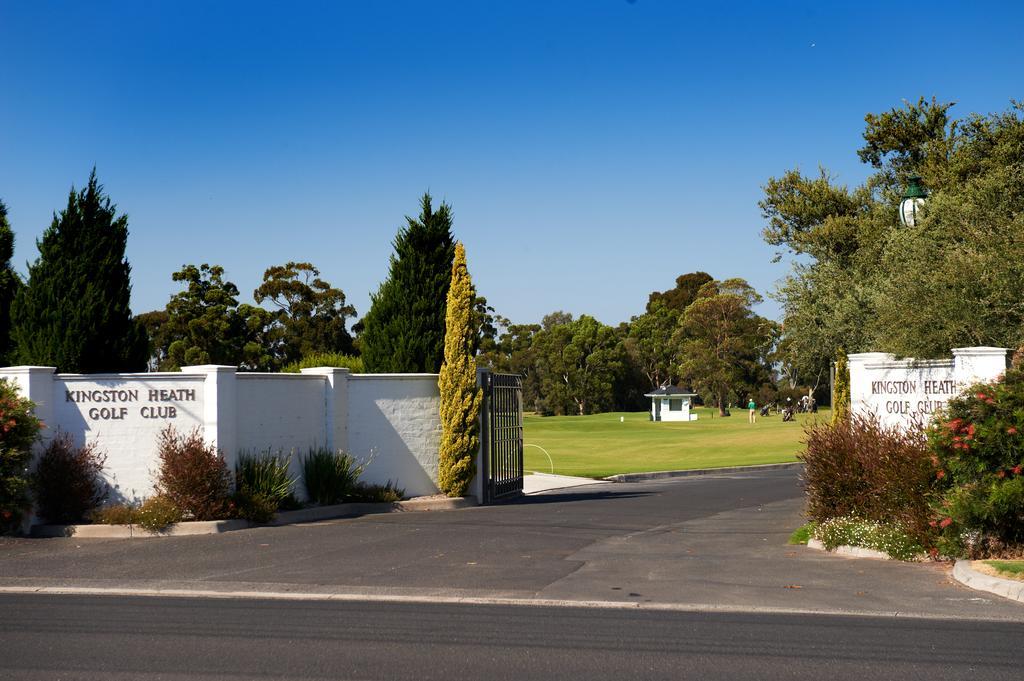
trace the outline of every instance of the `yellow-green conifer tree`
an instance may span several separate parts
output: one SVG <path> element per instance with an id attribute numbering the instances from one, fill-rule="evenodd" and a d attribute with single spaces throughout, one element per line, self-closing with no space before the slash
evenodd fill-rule
<path id="1" fill-rule="evenodd" d="M 479 445 L 478 422 L 482 393 L 476 384 L 476 362 L 474 356 L 473 304 L 475 293 L 467 268 L 464 245 L 456 243 L 451 279 L 447 298 L 444 360 L 440 370 L 439 385 L 441 399 L 440 414 L 442 425 L 438 479 L 441 490 L 450 496 L 464 496 L 475 473 L 475 458 Z"/>
<path id="2" fill-rule="evenodd" d="M 840 347 L 835 364 L 835 373 L 832 412 L 832 423 L 836 424 L 847 419 L 850 413 L 851 404 L 850 381 L 849 371 L 845 352 Z"/>

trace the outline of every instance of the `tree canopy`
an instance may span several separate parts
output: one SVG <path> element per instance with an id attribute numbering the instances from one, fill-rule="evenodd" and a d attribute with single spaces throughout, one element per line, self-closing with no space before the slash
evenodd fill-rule
<path id="1" fill-rule="evenodd" d="M 586 315 L 574 320 L 566 313 L 558 312 L 545 318 L 542 330 L 533 336 L 534 360 L 545 411 L 560 413 L 589 414 L 610 409 L 615 403 L 614 387 L 623 364 L 624 353 L 615 330 Z"/>
<path id="2" fill-rule="evenodd" d="M 94 168 L 84 189 L 71 189 L 66 208 L 57 214 L 37 244 L 41 256 L 29 268 L 28 284 L 18 293 L 12 309 L 14 354 L 19 363 L 54 366 L 61 372 L 90 373 L 139 371 L 146 367 L 147 345 L 144 330 L 130 313 L 130 267 L 125 257 L 128 229 L 127 216 L 116 214 L 116 207 L 104 193 Z"/>
<path id="3" fill-rule="evenodd" d="M 651 312 L 657 305 L 661 305 L 680 314 L 696 299 L 698 292 L 703 285 L 713 280 L 710 274 L 700 271 L 681 275 L 677 277 L 675 287 L 663 292 L 652 292 L 649 296 L 646 311 Z"/>
<path id="4" fill-rule="evenodd" d="M 881 351 L 922 358 L 948 357 L 949 348 L 976 345 L 1017 347 L 1024 343 L 1024 300 L 1019 293 L 1024 271 L 1024 107 L 1016 101 L 1003 113 L 969 116 L 955 121 L 950 115 L 953 104 L 922 99 L 885 112 L 865 116 L 864 145 L 856 153 L 875 170 L 864 183 L 852 189 L 836 184 L 824 168 L 811 178 L 794 169 L 766 182 L 761 208 L 766 221 L 765 240 L 794 256 L 791 271 L 775 292 L 785 311 L 781 362 L 806 382 L 825 374 L 840 345 L 850 352 Z M 900 225 L 897 206 L 911 174 L 919 174 L 930 194 L 922 217 L 913 228 Z"/>
<path id="5" fill-rule="evenodd" d="M 451 230 L 452 214 L 450 206 L 443 201 L 435 212 L 429 193 L 421 198 L 421 212 L 418 218 L 406 217 L 407 224 L 400 229 L 393 243 L 395 251 L 390 260 L 389 276 L 371 298 L 371 308 L 362 321 L 359 343 L 366 370 L 371 373 L 406 372 L 437 372 L 442 364 L 444 352 L 445 307 L 454 255 L 454 241 Z"/>
<path id="6" fill-rule="evenodd" d="M 6 205 L 0 199 L 0 365 L 5 366 L 11 364 L 12 353 L 11 322 L 11 309 L 14 299 L 22 285 L 22 281 L 11 265 L 14 248 L 14 236 L 8 221 Z"/>
<path id="7" fill-rule="evenodd" d="M 771 377 L 767 359 L 774 343 L 775 332 L 774 323 L 754 313 L 752 307 L 763 300 L 745 280 L 736 278 L 706 283 L 702 286 L 695 301 L 685 310 L 676 333 L 680 359 L 679 373 L 709 402 L 717 404 L 723 416 L 728 402 L 756 391 L 762 381 Z"/>
<path id="8" fill-rule="evenodd" d="M 172 279 L 185 285 L 186 289 L 172 296 L 164 312 L 153 312 L 143 316 L 150 331 L 153 355 L 160 370 L 176 370 L 184 366 L 207 364 L 235 365 L 243 368 L 268 370 L 274 367 L 273 347 L 267 336 L 267 330 L 273 320 L 273 314 L 263 308 L 239 303 L 237 285 L 224 279 L 223 266 L 204 264 L 199 266 L 187 265 L 172 275 Z"/>
<path id="9" fill-rule="evenodd" d="M 298 361 L 307 356 L 319 353 L 338 353 L 349 355 L 354 353 L 353 340 L 347 328 L 347 320 L 355 315 L 355 308 L 347 304 L 344 292 L 320 278 L 320 271 L 310 263 L 289 262 L 283 265 L 270 267 L 265 271 L 262 284 L 254 291 L 254 300 L 258 304 L 268 301 L 275 307 L 273 328 L 270 332 L 274 342 L 275 363 L 281 366 Z"/>

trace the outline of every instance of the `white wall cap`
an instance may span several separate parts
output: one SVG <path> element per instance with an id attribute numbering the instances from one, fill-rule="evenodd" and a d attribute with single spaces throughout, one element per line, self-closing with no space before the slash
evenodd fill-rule
<path id="1" fill-rule="evenodd" d="M 868 369 L 893 368 L 954 368 L 954 359 L 926 360 L 921 360 L 912 358 L 898 359 L 876 362 L 870 362 L 864 363 L 864 367 Z"/>
<path id="2" fill-rule="evenodd" d="M 241 380 L 245 379 L 278 380 L 323 380 L 325 376 L 316 374 L 283 373 L 271 372 L 241 372 L 237 374 L 237 379 Z"/>
<path id="3" fill-rule="evenodd" d="M 988 346 L 975 347 L 957 348 L 952 349 L 952 353 L 956 356 L 1005 356 L 1010 349 Z"/>
<path id="4" fill-rule="evenodd" d="M 204 380 L 205 374 L 200 373 L 190 374 L 171 372 L 154 372 L 150 373 L 112 373 L 90 374 L 56 374 L 57 379 L 65 381 L 114 381 L 118 380 L 173 381 L 191 380 L 200 381 Z"/>
<path id="5" fill-rule="evenodd" d="M 349 368 L 337 367 L 328 367 L 316 367 L 299 369 L 301 374 L 314 375 L 341 374 L 351 374 L 352 372 Z"/>
<path id="6" fill-rule="evenodd" d="M 181 372 L 186 373 L 222 373 L 237 372 L 238 367 L 230 365 L 219 365 L 210 364 L 206 365 L 194 365 L 181 367 Z"/>
<path id="7" fill-rule="evenodd" d="M 18 366 L 13 366 L 0 368 L 0 374 L 17 374 L 40 373 L 55 373 L 57 367 L 26 365 L 20 365 Z"/>
<path id="8" fill-rule="evenodd" d="M 423 380 L 430 379 L 437 380 L 440 374 L 432 373 L 380 373 L 378 374 L 351 374 L 350 379 L 372 380 L 376 379 L 383 380 L 401 380 L 418 379 Z"/>
<path id="9" fill-rule="evenodd" d="M 847 355 L 848 362 L 863 363 L 870 361 L 890 361 L 895 360 L 895 356 L 889 353 L 877 352 L 867 352 L 865 353 L 853 353 Z"/>

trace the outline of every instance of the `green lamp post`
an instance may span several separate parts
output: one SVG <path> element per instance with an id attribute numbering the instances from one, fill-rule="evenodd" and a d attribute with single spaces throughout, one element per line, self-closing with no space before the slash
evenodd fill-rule
<path id="1" fill-rule="evenodd" d="M 899 207 L 899 215 L 901 223 L 906 227 L 914 227 L 917 223 L 918 218 L 926 201 L 928 194 L 921 184 L 922 178 L 916 174 L 908 177 L 908 184 Z"/>

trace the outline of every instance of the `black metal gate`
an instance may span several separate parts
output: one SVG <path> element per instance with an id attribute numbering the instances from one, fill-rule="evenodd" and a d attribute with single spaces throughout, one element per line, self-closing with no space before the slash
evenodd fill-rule
<path id="1" fill-rule="evenodd" d="M 480 435 L 482 456 L 483 504 L 522 494 L 524 466 L 522 391 L 522 377 L 517 374 L 500 374 L 482 370 L 478 374 L 478 382 L 483 392 Z"/>

